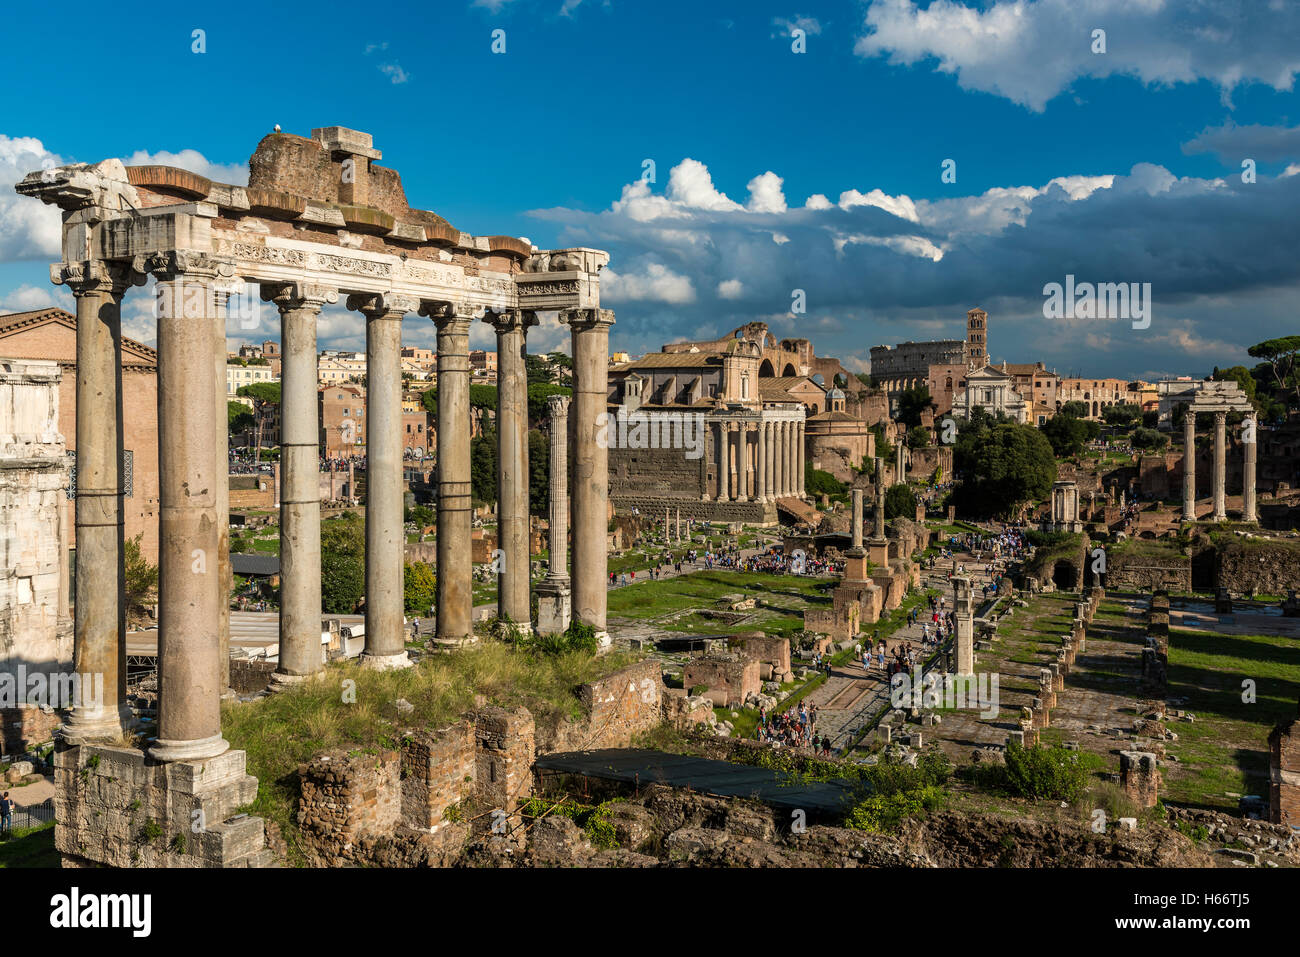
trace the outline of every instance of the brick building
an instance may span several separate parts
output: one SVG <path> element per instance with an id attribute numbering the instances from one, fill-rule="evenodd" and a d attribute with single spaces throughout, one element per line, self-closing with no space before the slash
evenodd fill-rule
<path id="1" fill-rule="evenodd" d="M 122 419 L 127 489 L 123 504 L 126 538 L 141 536 L 142 553 L 152 564 L 158 561 L 158 514 L 159 502 L 157 376 L 157 356 L 155 350 L 124 336 L 122 340 Z M 0 316 L 0 356 L 29 359 L 47 359 L 57 362 L 61 370 L 58 428 L 70 453 L 76 453 L 76 317 L 61 309 L 50 308 Z M 75 551 L 75 538 L 69 517 L 69 546 Z"/>
<path id="2" fill-rule="evenodd" d="M 322 454 L 330 458 L 349 458 L 358 457 L 365 454 L 365 391 L 359 385 L 351 384 L 323 385 L 318 391 L 320 442 Z"/>

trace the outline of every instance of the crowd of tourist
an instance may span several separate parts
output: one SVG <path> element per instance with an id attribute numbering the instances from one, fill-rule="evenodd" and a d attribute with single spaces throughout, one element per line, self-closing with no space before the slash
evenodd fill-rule
<path id="1" fill-rule="evenodd" d="M 827 757 L 831 756 L 831 743 L 828 735 L 818 736 L 816 729 L 817 707 L 800 702 L 797 710 L 792 709 L 769 715 L 765 708 L 759 708 L 757 740 L 777 746 L 812 748 L 817 754 Z"/>

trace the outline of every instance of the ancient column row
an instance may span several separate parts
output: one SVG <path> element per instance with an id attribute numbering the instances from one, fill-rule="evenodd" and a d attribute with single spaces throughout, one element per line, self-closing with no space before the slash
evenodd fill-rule
<path id="1" fill-rule="evenodd" d="M 792 420 L 760 421 L 753 429 L 753 423 L 720 421 L 714 424 L 718 502 L 773 501 L 779 498 L 802 495 L 805 462 L 804 439 L 804 423 Z"/>
<path id="2" fill-rule="evenodd" d="M 1243 467 L 1243 498 L 1242 521 L 1249 523 L 1257 523 L 1256 489 L 1257 441 L 1257 419 L 1251 414 L 1242 421 Z M 1215 410 L 1212 471 L 1212 521 L 1226 521 L 1226 428 L 1227 410 Z M 1182 521 L 1196 522 L 1195 411 L 1189 407 L 1184 418 L 1184 469 Z"/>
<path id="3" fill-rule="evenodd" d="M 219 700 L 228 683 L 228 479 L 225 419 L 225 292 L 239 283 L 232 265 L 185 253 L 149 259 L 147 267 L 157 278 L 159 490 L 159 704 L 157 737 L 149 752 L 160 761 L 197 760 L 216 756 L 229 748 L 221 734 Z M 400 349 L 402 318 L 418 309 L 433 317 L 438 331 L 439 404 L 438 639 L 458 644 L 472 637 L 471 592 L 468 338 L 475 311 L 458 303 L 419 303 L 415 298 L 385 293 L 349 295 L 346 305 L 366 318 L 367 360 L 366 645 L 363 662 L 373 668 L 408 666 L 403 625 L 404 531 Z M 126 266 L 92 261 L 65 266 L 56 278 L 71 287 L 77 300 L 77 572 L 74 651 L 76 672 L 104 676 L 101 701 L 75 706 L 64 730 L 69 741 L 117 740 L 130 724 L 126 696 L 120 307 L 126 289 L 145 280 L 143 261 Z M 280 311 L 282 338 L 281 618 L 277 688 L 323 669 L 316 323 L 323 304 L 338 301 L 338 290 L 293 282 L 267 285 L 262 292 Z M 608 455 L 596 440 L 599 414 L 604 412 L 610 311 L 578 310 L 564 314 L 573 332 L 575 367 L 574 587 L 578 616 L 604 636 Z M 501 614 L 526 627 L 529 622 L 527 412 L 524 333 L 535 317 L 515 310 L 486 316 L 497 330 L 499 351 L 498 451 L 502 549 Z M 562 537 L 564 521 L 552 521 Z"/>

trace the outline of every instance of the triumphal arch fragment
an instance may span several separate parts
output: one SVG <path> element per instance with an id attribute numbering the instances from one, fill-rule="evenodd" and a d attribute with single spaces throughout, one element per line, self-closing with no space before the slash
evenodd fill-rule
<path id="1" fill-rule="evenodd" d="M 152 276 L 156 280 L 160 469 L 159 701 L 157 736 L 124 774 L 141 786 L 171 788 L 162 804 L 181 814 L 180 793 L 215 814 L 236 805 L 249 780 L 221 734 L 219 700 L 228 683 L 229 567 L 225 362 L 227 317 L 256 320 L 259 309 L 277 309 L 282 343 L 282 431 L 280 683 L 297 681 L 323 669 L 321 645 L 316 330 L 322 307 L 343 303 L 365 327 L 367 348 L 366 663 L 376 669 L 407 666 L 403 627 L 403 552 L 401 322 L 411 313 L 430 318 L 437 328 L 438 426 L 437 642 L 450 646 L 471 640 L 469 332 L 473 321 L 493 326 L 498 347 L 501 578 L 499 612 L 527 627 L 529 606 L 526 337 L 539 312 L 554 311 L 571 328 L 575 389 L 569 419 L 572 454 L 572 606 L 575 617 L 605 633 L 607 453 L 596 441 L 598 416 L 606 411 L 608 337 L 614 314 L 599 307 L 599 273 L 610 257 L 590 248 L 539 251 L 514 236 L 471 236 L 434 213 L 409 206 L 397 172 L 380 165 L 369 134 L 330 126 L 305 137 L 278 133 L 264 137 L 250 159 L 248 186 L 225 184 L 170 166 L 125 166 L 117 160 L 40 170 L 23 178 L 16 190 L 59 207 L 63 214 L 63 261 L 52 266 L 52 280 L 70 287 L 78 307 L 75 669 L 105 676 L 102 707 L 73 709 L 66 726 L 64 768 L 85 764 L 76 750 L 118 740 L 132 722 L 126 701 L 122 499 L 121 306 L 126 293 Z M 62 797 L 60 851 L 76 857 L 104 836 L 85 833 L 107 808 L 76 809 L 85 788 Z M 225 801 L 199 795 L 204 773 L 155 773 L 158 768 L 216 761 L 206 778 L 232 790 Z M 204 863 L 230 863 L 232 842 L 223 838 L 191 843 Z M 122 863 L 110 840 L 95 861 Z"/>

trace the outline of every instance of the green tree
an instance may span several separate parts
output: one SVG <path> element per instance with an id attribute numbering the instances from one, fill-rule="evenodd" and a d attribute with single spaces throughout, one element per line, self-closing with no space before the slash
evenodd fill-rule
<path id="1" fill-rule="evenodd" d="M 1050 444 L 1054 454 L 1059 457 L 1068 457 L 1079 453 L 1094 434 L 1098 423 L 1062 414 L 1058 414 L 1045 422 L 1038 428 Z"/>
<path id="2" fill-rule="evenodd" d="M 1297 363 L 1300 358 L 1300 334 L 1261 341 L 1246 350 L 1251 357 L 1265 359 L 1273 371 L 1275 386 L 1279 392 L 1288 391 L 1294 393 L 1294 397 L 1287 395 L 1287 404 L 1300 404 L 1300 379 L 1297 375 Z"/>
<path id="3" fill-rule="evenodd" d="M 923 448 L 929 446 L 931 441 L 931 431 L 923 426 L 918 425 L 910 429 L 907 435 L 907 443 L 910 448 Z"/>
<path id="4" fill-rule="evenodd" d="M 137 623 L 148 618 L 148 607 L 156 602 L 157 598 L 156 592 L 159 578 L 159 566 L 149 563 L 144 557 L 142 551 L 142 534 L 124 540 L 124 570 L 126 610 L 128 622 Z"/>
<path id="5" fill-rule="evenodd" d="M 1074 400 L 1066 402 L 1058 413 L 1058 416 L 1062 415 L 1077 418 L 1086 418 L 1089 413 L 1089 408 L 1086 402 L 1078 400 Z"/>
<path id="6" fill-rule="evenodd" d="M 1136 404 L 1126 403 L 1117 403 L 1102 410 L 1102 418 L 1108 424 L 1125 426 L 1131 424 L 1140 418 L 1141 410 Z"/>
<path id="7" fill-rule="evenodd" d="M 1139 427 L 1130 434 L 1130 444 L 1136 448 L 1152 450 L 1161 450 L 1168 444 L 1168 436 L 1156 430 L 1143 427 Z"/>
<path id="8" fill-rule="evenodd" d="M 816 497 L 825 494 L 832 497 L 843 495 L 847 492 L 848 486 L 835 478 L 831 473 L 816 469 L 812 465 L 811 461 L 807 460 L 805 464 L 805 489 L 808 495 Z"/>
<path id="9" fill-rule="evenodd" d="M 924 411 L 933 409 L 933 401 L 927 385 L 924 385 L 902 391 L 898 397 L 898 410 L 897 419 L 910 427 L 920 426 L 921 416 Z"/>
<path id="10" fill-rule="evenodd" d="M 892 486 L 886 491 L 885 504 L 885 516 L 888 521 L 900 517 L 914 520 L 916 515 L 917 501 L 915 495 L 908 485 L 900 483 Z"/>
<path id="11" fill-rule="evenodd" d="M 894 450 L 892 440 L 887 437 L 885 425 L 882 423 L 876 423 L 870 427 L 870 430 L 875 437 L 874 448 L 875 446 L 875 456 L 879 458 L 888 459 L 892 458 Z"/>
<path id="12" fill-rule="evenodd" d="M 228 401 L 228 431 L 231 436 L 245 432 L 255 427 L 256 421 L 252 413 L 245 404 L 235 401 Z"/>
<path id="13" fill-rule="evenodd" d="M 1001 423 L 979 431 L 969 444 L 959 440 L 956 452 L 958 469 L 963 473 L 963 480 L 957 488 L 955 497 L 962 513 L 977 517 L 1013 517 L 1025 503 L 1046 498 L 1057 475 L 1056 459 L 1048 439 L 1035 427 L 1013 423 Z"/>
<path id="14" fill-rule="evenodd" d="M 253 412 L 256 422 L 255 462 L 260 462 L 263 435 L 266 422 L 270 415 L 271 409 L 281 404 L 281 382 L 274 382 L 258 382 L 238 387 L 236 395 L 253 399 L 254 407 Z"/>
<path id="15" fill-rule="evenodd" d="M 549 412 L 547 399 L 553 395 L 572 395 L 572 389 L 566 386 L 544 383 L 536 383 L 528 385 L 528 414 L 530 426 L 537 427 L 547 422 L 549 418 Z"/>
<path id="16" fill-rule="evenodd" d="M 433 607 L 436 601 L 436 577 L 430 564 L 423 562 L 406 562 L 404 566 L 404 607 L 407 612 L 421 612 Z"/>
<path id="17" fill-rule="evenodd" d="M 475 500 L 488 503 L 497 501 L 496 463 L 497 459 L 496 446 L 497 442 L 495 429 L 489 429 L 471 441 L 471 493 Z"/>
<path id="18" fill-rule="evenodd" d="M 549 435 L 537 430 L 530 430 L 528 434 L 529 462 L 529 508 L 531 514 L 544 516 L 548 514 L 549 506 L 549 491 L 550 442 Z"/>
<path id="19" fill-rule="evenodd" d="M 357 513 L 349 511 L 338 517 L 324 521 L 321 526 L 321 562 L 322 610 L 331 614 L 346 614 L 354 612 L 363 598 L 365 589 L 364 548 L 364 519 Z"/>

